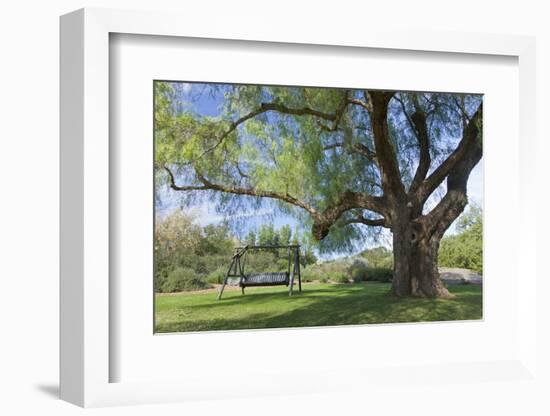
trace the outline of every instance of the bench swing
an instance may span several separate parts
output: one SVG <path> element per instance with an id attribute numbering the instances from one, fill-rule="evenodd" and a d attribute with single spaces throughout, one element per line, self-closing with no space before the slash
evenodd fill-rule
<path id="1" fill-rule="evenodd" d="M 299 245 L 249 245 L 236 248 L 228 271 L 218 294 L 218 301 L 222 297 L 225 285 L 240 286 L 244 296 L 246 287 L 271 286 L 279 286 L 283 285 L 289 287 L 289 296 L 292 296 L 294 281 L 297 276 L 299 292 L 302 288 L 301 281 Z M 287 249 L 288 261 L 287 270 L 282 272 L 275 272 L 247 273 L 245 271 L 247 257 L 250 252 L 265 250 L 274 250 L 276 249 Z"/>

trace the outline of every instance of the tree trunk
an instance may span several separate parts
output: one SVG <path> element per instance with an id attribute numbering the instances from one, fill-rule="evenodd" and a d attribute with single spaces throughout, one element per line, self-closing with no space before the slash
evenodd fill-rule
<path id="1" fill-rule="evenodd" d="M 429 239 L 424 238 L 414 244 L 411 254 L 410 261 L 411 291 L 412 296 L 435 298 L 449 298 L 453 297 L 441 281 L 438 270 L 438 254 L 440 239 L 435 236 Z"/>
<path id="2" fill-rule="evenodd" d="M 449 298 L 453 297 L 445 287 L 439 277 L 437 260 L 439 245 L 441 237 L 437 235 L 427 236 L 418 231 L 415 223 L 410 222 L 393 228 L 394 274 L 391 293 L 398 297 L 410 296 L 434 298 Z"/>

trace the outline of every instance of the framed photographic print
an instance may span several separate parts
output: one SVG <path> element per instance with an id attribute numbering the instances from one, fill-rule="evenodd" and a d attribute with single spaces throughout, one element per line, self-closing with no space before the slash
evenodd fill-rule
<path id="1" fill-rule="evenodd" d="M 519 273 L 535 267 L 529 259 L 536 250 L 532 216 L 521 215 L 521 227 L 502 231 L 510 213 L 526 212 L 531 208 L 529 173 L 534 167 L 532 118 L 534 105 L 534 41 L 528 38 L 474 34 L 439 34 L 376 29 L 327 35 L 322 31 L 279 33 L 274 25 L 252 30 L 246 36 L 236 35 L 223 23 L 206 29 L 197 22 L 182 26 L 178 15 L 86 9 L 61 17 L 61 207 L 61 395 L 65 400 L 85 406 L 361 390 L 366 387 L 382 392 L 397 379 L 403 391 L 423 383 L 536 382 L 535 270 L 526 273 L 532 284 L 518 285 Z M 505 193 L 498 191 L 502 182 L 513 184 Z"/>

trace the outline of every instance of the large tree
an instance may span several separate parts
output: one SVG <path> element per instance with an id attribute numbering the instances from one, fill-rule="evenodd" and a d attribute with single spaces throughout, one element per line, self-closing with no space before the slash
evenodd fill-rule
<path id="1" fill-rule="evenodd" d="M 193 93 L 181 94 L 178 84 L 156 82 L 155 87 L 155 132 L 157 181 L 165 181 L 170 188 L 192 197 L 202 194 L 224 209 L 235 210 L 252 203 L 261 204 L 268 203 L 280 210 L 301 217 L 303 223 L 309 223 L 312 236 L 328 249 L 342 249 L 365 237 L 365 230 L 387 228 L 393 235 L 394 270 L 392 293 L 398 296 L 449 297 L 449 293 L 439 278 L 437 260 L 439 245 L 444 233 L 467 205 L 467 181 L 472 170 L 482 157 L 482 99 L 480 95 L 391 91 L 209 84 L 193 85 Z M 223 106 L 219 114 L 207 116 L 186 105 L 181 98 L 202 100 L 208 95 Z"/>

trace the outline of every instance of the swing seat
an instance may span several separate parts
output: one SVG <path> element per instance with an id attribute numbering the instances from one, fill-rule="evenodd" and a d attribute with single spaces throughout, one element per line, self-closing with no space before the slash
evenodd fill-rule
<path id="1" fill-rule="evenodd" d="M 226 285 L 240 286 L 244 296 L 246 287 L 271 286 L 287 286 L 289 291 L 289 296 L 292 296 L 295 279 L 297 278 L 299 291 L 302 292 L 300 265 L 299 245 L 293 245 L 281 246 L 277 245 L 255 246 L 238 247 L 233 257 L 223 283 L 220 288 L 216 299 L 221 300 Z M 288 269 L 284 272 L 271 272 L 245 273 L 246 256 L 248 251 L 265 250 L 273 250 L 276 249 L 288 249 Z M 292 260 L 292 251 L 294 255 Z"/>
<path id="2" fill-rule="evenodd" d="M 244 287 L 267 286 L 272 286 L 283 285 L 288 286 L 290 280 L 288 272 L 266 272 L 262 273 L 253 273 L 245 275 L 239 285 L 244 288 Z"/>

